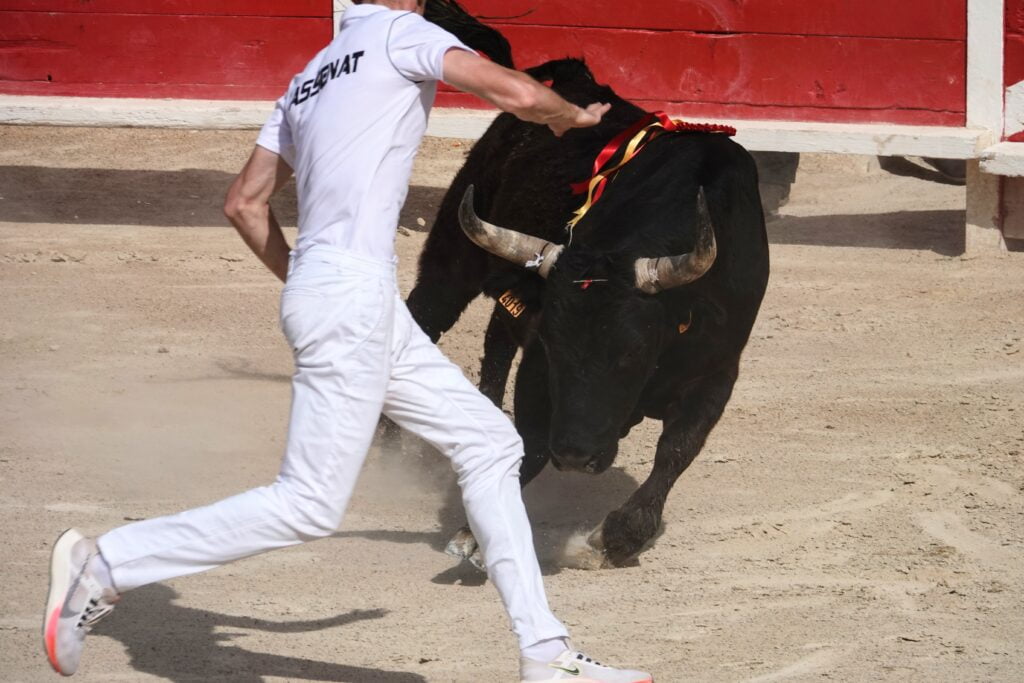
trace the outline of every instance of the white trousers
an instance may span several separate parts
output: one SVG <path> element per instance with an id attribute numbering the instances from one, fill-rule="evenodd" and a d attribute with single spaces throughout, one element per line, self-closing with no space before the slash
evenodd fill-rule
<path id="1" fill-rule="evenodd" d="M 546 639 L 568 636 L 565 628 L 549 610 L 519 484 L 519 466 L 523 453 L 521 440 L 508 418 L 483 396 L 420 330 L 398 294 L 394 265 L 366 259 L 344 251 L 315 247 L 292 259 L 281 305 L 281 325 L 296 357 L 291 415 L 284 461 L 275 482 L 197 509 L 119 527 L 97 540 L 120 591 L 205 570 L 252 555 L 332 535 L 340 524 L 382 412 L 404 428 L 429 442 L 449 458 L 457 475 L 469 523 L 486 559 L 488 574 L 500 594 L 522 648 Z"/>

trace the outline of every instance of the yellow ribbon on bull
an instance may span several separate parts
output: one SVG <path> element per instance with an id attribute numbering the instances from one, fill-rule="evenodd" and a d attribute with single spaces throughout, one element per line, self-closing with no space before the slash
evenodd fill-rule
<path id="1" fill-rule="evenodd" d="M 612 167 L 604 169 L 595 174 L 588 183 L 586 202 L 575 211 L 573 217 L 567 224 L 566 228 L 570 235 L 569 241 L 571 242 L 572 230 L 590 209 L 600 196 L 595 197 L 595 193 L 600 186 L 626 164 L 633 159 L 646 143 L 658 136 L 659 132 L 665 132 L 665 126 L 659 119 L 640 129 L 629 141 L 625 148 L 622 159 Z M 673 121 L 673 123 L 683 123 L 680 121 Z"/>

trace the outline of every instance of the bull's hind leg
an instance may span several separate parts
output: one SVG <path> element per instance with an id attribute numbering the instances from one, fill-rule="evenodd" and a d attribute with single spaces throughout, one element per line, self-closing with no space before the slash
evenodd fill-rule
<path id="1" fill-rule="evenodd" d="M 693 461 L 703 447 L 708 435 L 720 418 L 731 395 L 737 376 L 738 367 L 734 366 L 727 370 L 702 379 L 687 390 L 680 400 L 670 406 L 658 444 L 653 468 L 647 479 L 621 508 L 608 514 L 602 525 L 590 538 L 590 545 L 602 552 L 607 563 L 616 566 L 621 566 L 634 558 L 649 545 L 660 531 L 664 506 L 668 495 L 677 479 Z"/>
<path id="2" fill-rule="evenodd" d="M 470 241 L 462 232 L 457 219 L 457 208 L 462 192 L 454 193 L 454 186 L 446 195 L 420 256 L 416 283 L 406 302 L 414 320 L 434 343 L 456 323 L 470 302 L 481 293 L 486 273 L 489 255 Z"/>

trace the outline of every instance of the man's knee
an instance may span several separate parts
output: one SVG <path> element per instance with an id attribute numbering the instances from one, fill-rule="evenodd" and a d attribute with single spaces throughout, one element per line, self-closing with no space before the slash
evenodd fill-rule
<path id="1" fill-rule="evenodd" d="M 303 541 L 327 537 L 336 532 L 341 523 L 345 508 L 334 500 L 330 500 L 325 496 L 315 495 L 284 483 L 279 482 L 273 486 L 283 509 L 286 522 Z"/>
<path id="2" fill-rule="evenodd" d="M 458 475 L 461 483 L 464 477 L 494 476 L 501 477 L 512 471 L 517 475 L 523 455 L 523 441 L 512 425 L 508 423 L 507 427 L 500 427 L 490 431 L 480 431 L 474 437 L 463 442 L 451 456 L 452 464 Z"/>

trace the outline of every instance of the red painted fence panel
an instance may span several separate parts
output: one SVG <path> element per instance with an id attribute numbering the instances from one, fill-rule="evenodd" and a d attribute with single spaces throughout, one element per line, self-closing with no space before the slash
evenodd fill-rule
<path id="1" fill-rule="evenodd" d="M 0 11 L 0 92 L 13 94 L 231 99 L 274 99 L 284 91 L 291 76 L 333 37 L 331 1 L 249 2 L 250 11 L 231 14 L 243 4 L 237 0 L 169 1 L 149 4 L 151 10 L 160 5 L 169 10 L 185 10 L 203 5 L 204 13 L 128 14 L 115 11 L 127 3 L 111 1 L 88 3 L 109 11 L 81 12 Z M 310 10 L 316 5 L 322 9 L 316 16 L 281 16 L 286 8 Z M 258 6 L 276 11 L 277 15 L 252 15 Z M 27 4 L 53 6 L 75 3 L 47 1 Z M 2 6 L 6 8 L 13 0 L 5 0 Z"/>
<path id="2" fill-rule="evenodd" d="M 1024 0 L 1006 0 L 1005 11 L 1005 52 L 1004 85 L 1009 86 L 1024 80 Z"/>
<path id="3" fill-rule="evenodd" d="M 964 40 L 966 35 L 966 0 L 884 2 L 877 0 L 665 0 L 657 3 L 627 2 L 620 0 L 464 0 L 461 4 L 469 11 L 499 28 L 508 24 L 580 27 L 628 28 L 727 33 L 766 33 L 858 37 L 883 37 Z"/>
<path id="4" fill-rule="evenodd" d="M 933 3 L 917 0 L 892 3 L 825 0 L 798 2 L 794 0 L 704 0 L 665 2 L 645 6 L 613 0 L 542 2 L 535 0 L 464 0 L 465 7 L 487 19 L 510 39 L 517 65 L 523 67 L 565 56 L 585 57 L 598 79 L 647 108 L 661 108 L 688 116 L 945 125 L 964 125 L 966 106 L 966 0 Z M 442 104 L 473 106 L 473 99 L 447 90 L 438 98 Z"/>
<path id="5" fill-rule="evenodd" d="M 71 12 L 82 13 L 151 14 L 163 14 L 180 15 L 185 14 L 247 16 L 325 17 L 331 14 L 331 0 L 3 0 L 0 9 L 10 11 Z"/>
<path id="6" fill-rule="evenodd" d="M 467 9 L 486 18 L 510 39 L 518 65 L 527 66 L 563 56 L 585 56 L 598 78 L 644 106 L 700 118 L 762 118 L 962 125 L 965 119 L 966 0 L 880 2 L 876 0 L 666 0 L 660 3 L 631 3 L 613 0 L 463 0 Z M 1 0 L 0 5 L 0 92 L 31 94 L 271 99 L 281 93 L 289 77 L 332 36 L 331 0 Z M 481 106 L 479 100 L 453 92 L 441 92 L 439 105 Z M 1023 1 L 1008 0 L 1008 16 Z"/>
<path id="7" fill-rule="evenodd" d="M 1009 89 L 1024 80 L 1024 0 L 1005 0 L 1004 13 L 1004 86 Z M 1024 142 L 1024 131 L 1019 131 L 1020 122 L 1013 119 L 1009 110 L 1014 109 L 1020 96 L 1019 88 L 1007 91 L 1005 100 L 1008 116 L 1004 133 L 1009 141 Z"/>
<path id="8" fill-rule="evenodd" d="M 570 32 L 555 28 L 508 27 L 507 34 L 524 63 L 536 63 L 550 56 L 585 55 L 601 79 L 614 86 L 624 97 L 641 102 L 673 102 L 678 109 L 741 117 L 828 120 L 880 120 L 944 124 L 958 124 L 965 108 L 964 45 L 939 41 L 748 34 L 702 34 L 686 32 L 627 32 L 602 29 L 578 29 Z M 623 44 L 632 44 L 633 49 L 623 50 Z"/>
<path id="9" fill-rule="evenodd" d="M 585 57 L 598 79 L 642 105 L 694 117 L 779 119 L 848 122 L 883 122 L 930 125 L 964 125 L 966 106 L 966 0 L 880 2 L 873 0 L 669 0 L 659 3 L 626 3 L 619 0 L 562 1 L 514 0 L 464 0 L 465 7 L 503 32 L 511 42 L 517 66 L 524 67 L 562 56 Z M 447 90 L 438 97 L 441 104 L 473 106 L 473 99 Z"/>

